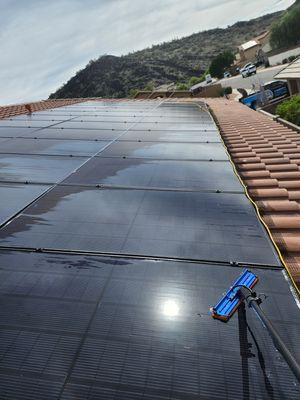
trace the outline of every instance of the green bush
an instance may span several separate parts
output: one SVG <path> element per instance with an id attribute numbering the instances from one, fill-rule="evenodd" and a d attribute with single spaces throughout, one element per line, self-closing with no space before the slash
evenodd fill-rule
<path id="1" fill-rule="evenodd" d="M 148 82 L 146 86 L 144 88 L 145 91 L 153 91 L 154 89 L 154 84 L 152 82 Z"/>
<path id="2" fill-rule="evenodd" d="M 300 94 L 298 94 L 287 100 L 277 106 L 276 110 L 276 114 L 277 114 L 282 118 L 299 126 L 300 126 Z"/>
<path id="3" fill-rule="evenodd" d="M 221 97 L 226 96 L 232 94 L 232 87 L 224 87 L 226 88 L 221 88 L 219 92 L 219 96 Z"/>
<path id="4" fill-rule="evenodd" d="M 129 94 L 130 97 L 133 98 L 137 95 L 136 94 L 141 90 L 139 89 L 130 89 Z"/>
<path id="5" fill-rule="evenodd" d="M 225 87 L 224 89 L 224 93 L 225 95 L 229 95 L 232 94 L 232 87 Z"/>
<path id="6" fill-rule="evenodd" d="M 179 83 L 176 85 L 176 89 L 178 90 L 182 90 L 184 91 L 188 90 L 188 88 L 187 84 L 183 83 Z"/>
<path id="7" fill-rule="evenodd" d="M 194 76 L 190 78 L 188 84 L 189 87 L 191 87 L 197 84 L 202 82 L 204 79 L 202 77 L 198 77 Z"/>

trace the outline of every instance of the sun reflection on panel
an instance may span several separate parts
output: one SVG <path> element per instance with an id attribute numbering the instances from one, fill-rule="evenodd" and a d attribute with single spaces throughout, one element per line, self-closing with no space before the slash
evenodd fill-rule
<path id="1" fill-rule="evenodd" d="M 168 300 L 163 304 L 162 309 L 163 314 L 168 317 L 174 317 L 178 315 L 179 313 L 179 307 L 177 303 L 173 300 Z"/>

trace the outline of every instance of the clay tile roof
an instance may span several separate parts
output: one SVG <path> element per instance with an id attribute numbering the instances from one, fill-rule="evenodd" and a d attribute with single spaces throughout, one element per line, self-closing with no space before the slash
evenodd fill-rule
<path id="1" fill-rule="evenodd" d="M 18 104 L 4 106 L 0 106 L 0 119 L 7 118 L 17 115 L 24 114 L 31 112 L 41 111 L 41 110 L 60 107 L 92 100 L 104 100 L 99 98 L 73 98 L 69 99 L 58 99 L 44 100 L 33 102 Z"/>
<path id="2" fill-rule="evenodd" d="M 4 106 L 0 107 L 0 119 L 7 118 L 17 115 L 21 114 L 25 114 L 30 112 L 34 112 L 52 108 L 60 107 L 84 101 L 81 99 L 55 99 L 53 100 L 44 100 L 36 102 L 27 103 L 19 104 Z"/>
<path id="3" fill-rule="evenodd" d="M 296 133 L 263 115 L 235 101 L 216 99 L 206 99 L 219 127 L 221 134 L 238 172 L 252 200 L 256 203 L 263 221 L 267 226 L 274 241 L 280 251 L 284 263 L 295 284 L 300 288 L 300 157 L 300 136 Z"/>

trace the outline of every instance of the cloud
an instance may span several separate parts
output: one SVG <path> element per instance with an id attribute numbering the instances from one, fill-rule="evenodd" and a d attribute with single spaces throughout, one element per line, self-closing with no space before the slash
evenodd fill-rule
<path id="1" fill-rule="evenodd" d="M 218 26 L 223 27 L 240 20 L 245 20 L 289 6 L 294 0 L 258 0 L 247 2 L 240 0 L 171 0 L 144 2 L 137 0 L 29 0 L 25 1 L 15 0 L 0 0 L 0 105 L 46 98 L 80 69 L 84 67 L 90 59 L 98 58 L 101 54 L 111 54 L 120 55 L 178 37 Z"/>

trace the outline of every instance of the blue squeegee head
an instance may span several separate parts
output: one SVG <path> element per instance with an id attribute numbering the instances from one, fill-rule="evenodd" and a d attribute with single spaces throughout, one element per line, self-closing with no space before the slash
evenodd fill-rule
<path id="1" fill-rule="evenodd" d="M 242 286 L 252 289 L 258 281 L 258 277 L 250 271 L 246 269 L 242 273 L 233 283 L 229 289 L 222 297 L 215 306 L 211 309 L 212 313 L 212 317 L 223 321 L 227 322 L 237 309 L 243 300 L 241 298 L 239 292 L 239 287 Z"/>

